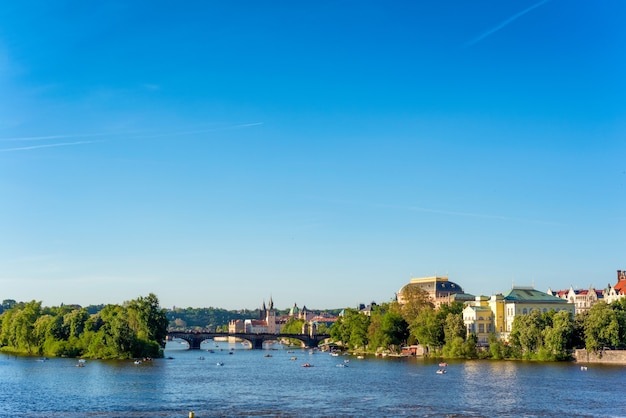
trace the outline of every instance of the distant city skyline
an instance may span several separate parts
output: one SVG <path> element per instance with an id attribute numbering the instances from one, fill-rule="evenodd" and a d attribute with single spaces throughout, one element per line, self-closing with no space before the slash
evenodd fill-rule
<path id="1" fill-rule="evenodd" d="M 139 0 L 131 3 L 11 2 L 0 5 L 0 299 L 41 300 L 44 305 L 120 303 L 154 292 L 163 306 L 253 309 L 271 295 L 279 310 L 300 302 L 315 310 L 389 301 L 411 277 L 448 276 L 468 293 L 490 295 L 520 284 L 538 289 L 603 288 L 615 282 L 615 270 L 626 269 L 626 189 L 626 59 L 624 55 L 626 2 L 566 2 L 562 0 L 410 3 L 356 2 L 187 2 L 183 5 Z"/>

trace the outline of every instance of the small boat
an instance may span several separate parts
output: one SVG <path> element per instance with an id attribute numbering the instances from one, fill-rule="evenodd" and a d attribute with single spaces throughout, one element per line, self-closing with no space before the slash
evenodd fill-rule
<path id="1" fill-rule="evenodd" d="M 272 357 L 272 355 L 270 354 L 265 354 L 264 357 Z"/>
<path id="2" fill-rule="evenodd" d="M 292 360 L 297 360 L 297 357 L 293 356 L 289 359 Z"/>
<path id="3" fill-rule="evenodd" d="M 199 359 L 200 360 L 205 360 L 205 357 L 204 356 L 200 356 Z"/>
<path id="4" fill-rule="evenodd" d="M 135 363 L 133 364 L 137 365 L 141 365 L 143 363 L 139 360 L 137 360 L 133 362 Z"/>
<path id="5" fill-rule="evenodd" d="M 587 371 L 588 369 L 588 367 L 586 366 L 582 366 L 580 367 L 581 371 Z"/>
<path id="6" fill-rule="evenodd" d="M 216 365 L 218 366 L 222 366 L 225 364 L 222 362 L 217 362 Z"/>
<path id="7" fill-rule="evenodd" d="M 84 367 L 86 362 L 87 361 L 83 359 L 79 359 L 77 365 L 76 363 L 76 367 Z"/>
<path id="8" fill-rule="evenodd" d="M 364 356 L 363 355 L 359 355 L 358 354 L 357 359 L 364 359 Z"/>
<path id="9" fill-rule="evenodd" d="M 306 363 L 301 366 L 307 368 L 309 367 L 313 367 L 313 365 L 309 363 Z"/>
<path id="10" fill-rule="evenodd" d="M 345 362 L 346 364 L 350 362 L 350 361 L 351 360 L 348 359 L 344 360 L 344 364 Z"/>
<path id="11" fill-rule="evenodd" d="M 439 374 L 445 374 L 446 372 L 446 370 L 444 369 L 438 369 L 436 373 Z"/>
<path id="12" fill-rule="evenodd" d="M 344 363 L 339 363 L 341 364 L 337 364 L 336 367 L 343 368 L 349 367 L 348 366 L 348 365 Z"/>
<path id="13" fill-rule="evenodd" d="M 335 357 L 339 356 L 339 353 L 337 352 L 331 352 L 330 355 Z"/>
<path id="14" fill-rule="evenodd" d="M 448 365 L 448 363 L 442 362 L 440 364 L 439 362 L 439 367 L 447 367 Z"/>

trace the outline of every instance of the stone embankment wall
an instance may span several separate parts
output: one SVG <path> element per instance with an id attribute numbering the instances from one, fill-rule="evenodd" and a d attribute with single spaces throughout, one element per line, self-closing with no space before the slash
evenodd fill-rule
<path id="1" fill-rule="evenodd" d="M 603 350 L 596 353 L 590 352 L 589 353 L 584 349 L 578 349 L 574 351 L 574 358 L 576 362 L 583 363 L 600 363 L 605 364 L 626 365 L 626 350 Z"/>

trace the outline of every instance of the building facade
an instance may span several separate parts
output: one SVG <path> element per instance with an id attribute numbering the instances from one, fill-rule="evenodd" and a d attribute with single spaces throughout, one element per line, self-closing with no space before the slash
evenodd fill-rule
<path id="1" fill-rule="evenodd" d="M 463 302 L 467 300 L 473 300 L 474 296 L 465 294 L 461 286 L 449 280 L 445 277 L 431 276 L 433 277 L 411 278 L 409 283 L 403 286 L 396 294 L 397 301 L 401 304 L 407 303 L 404 295 L 408 287 L 417 287 L 427 292 L 431 300 L 436 308 L 445 303 L 451 303 L 455 301 L 459 301 Z"/>
<path id="2" fill-rule="evenodd" d="M 626 271 L 617 270 L 617 282 L 613 287 L 609 284 L 603 293 L 604 300 L 608 303 L 621 299 L 626 297 Z"/>
<path id="3" fill-rule="evenodd" d="M 586 312 L 599 300 L 604 300 L 604 291 L 595 289 L 591 285 L 589 289 L 574 289 L 572 285 L 568 290 L 564 290 L 552 291 L 549 287 L 547 293 L 565 300 L 569 303 L 574 304 L 576 313 L 582 313 Z"/>
<path id="4" fill-rule="evenodd" d="M 467 305 L 463 311 L 463 318 L 466 328 L 467 334 L 474 334 L 477 338 L 477 343 L 480 347 L 488 344 L 489 335 L 495 331 L 494 313 L 489 304 L 489 298 L 485 296 L 477 296 L 473 304 Z"/>
<path id="5" fill-rule="evenodd" d="M 233 320 L 229 322 L 229 333 L 250 333 L 255 334 L 259 333 L 270 334 L 276 334 L 280 333 L 280 325 L 277 319 L 272 299 L 270 296 L 269 305 L 266 307 L 265 300 L 259 311 L 259 319 Z"/>
<path id="6" fill-rule="evenodd" d="M 469 303 L 463 311 L 463 317 L 467 331 L 475 334 L 478 338 L 478 342 L 484 345 L 488 340 L 489 335 L 492 331 L 501 339 L 508 340 L 512 327 L 513 322 L 516 316 L 529 314 L 533 311 L 546 312 L 553 310 L 557 312 L 564 310 L 574 315 L 576 306 L 564 299 L 536 290 L 532 287 L 514 287 L 506 293 L 494 295 L 489 298 L 482 296 L 476 297 L 474 302 Z"/>

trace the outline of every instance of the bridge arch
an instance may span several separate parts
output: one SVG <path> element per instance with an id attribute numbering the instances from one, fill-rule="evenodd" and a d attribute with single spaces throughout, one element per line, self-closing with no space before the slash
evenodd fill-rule
<path id="1" fill-rule="evenodd" d="M 233 337 L 250 342 L 252 349 L 262 349 L 264 341 L 276 341 L 285 338 L 296 339 L 302 342 L 304 347 L 317 347 L 320 342 L 331 336 L 323 334 L 318 335 L 296 334 L 280 334 L 258 333 L 254 334 L 246 333 L 229 333 L 207 332 L 181 331 L 170 331 L 167 335 L 168 339 L 180 338 L 188 342 L 190 349 L 200 349 L 201 343 L 206 340 L 213 339 L 216 337 Z"/>

